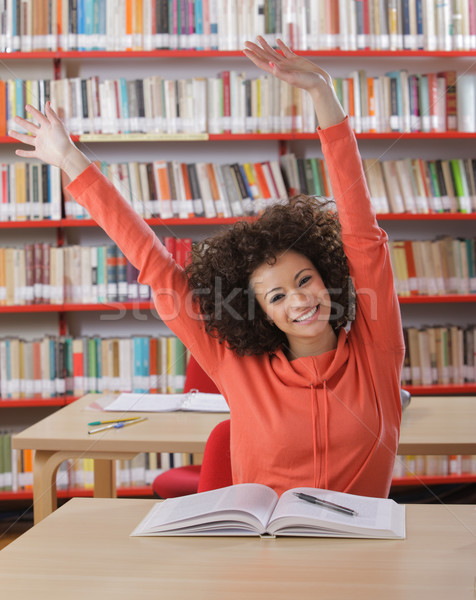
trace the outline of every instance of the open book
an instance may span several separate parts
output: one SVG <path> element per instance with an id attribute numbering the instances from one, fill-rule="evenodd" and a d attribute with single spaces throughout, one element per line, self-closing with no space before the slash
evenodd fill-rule
<path id="1" fill-rule="evenodd" d="M 196 391 L 189 391 L 191 392 L 180 394 L 159 394 L 137 393 L 122 393 L 111 403 L 104 407 L 104 411 L 114 411 L 125 412 L 129 411 L 140 412 L 160 412 L 181 411 L 214 412 L 229 412 L 229 408 L 223 395 L 219 394 L 203 393 Z"/>
<path id="2" fill-rule="evenodd" d="M 296 536 L 399 539 L 405 538 L 405 507 L 387 499 L 360 496 L 312 488 L 297 488 L 287 491 L 279 498 L 275 491 L 263 484 L 245 483 L 192 495 L 168 499 L 155 505 L 130 536 Z M 304 501 L 296 496 L 295 492 L 309 495 L 324 501 L 331 502 L 355 511 L 354 516 Z"/>

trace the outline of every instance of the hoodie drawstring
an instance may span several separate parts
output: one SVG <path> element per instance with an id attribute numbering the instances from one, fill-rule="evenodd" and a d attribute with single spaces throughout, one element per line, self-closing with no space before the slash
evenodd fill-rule
<path id="1" fill-rule="evenodd" d="M 323 426 L 320 430 L 324 432 L 323 456 L 321 453 L 320 467 L 319 471 L 320 475 L 319 479 L 322 480 L 322 475 L 324 479 L 323 488 L 328 490 L 328 396 L 327 381 L 323 380 L 324 403 Z M 311 406 L 312 424 L 313 446 L 314 488 L 323 487 L 318 484 L 317 467 L 318 458 L 317 455 L 317 434 L 319 426 L 318 417 L 318 404 L 317 391 L 314 385 L 311 383 Z"/>

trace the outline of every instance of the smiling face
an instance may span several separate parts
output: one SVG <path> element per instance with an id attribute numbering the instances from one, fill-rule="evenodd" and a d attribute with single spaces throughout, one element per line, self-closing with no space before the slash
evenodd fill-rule
<path id="1" fill-rule="evenodd" d="M 278 255 L 274 264 L 264 263 L 253 272 L 250 282 L 259 304 L 267 316 L 286 336 L 288 341 L 290 358 L 321 354 L 335 348 L 338 341 L 329 321 L 331 313 L 331 299 L 319 273 L 310 260 L 300 253 L 290 250 Z"/>

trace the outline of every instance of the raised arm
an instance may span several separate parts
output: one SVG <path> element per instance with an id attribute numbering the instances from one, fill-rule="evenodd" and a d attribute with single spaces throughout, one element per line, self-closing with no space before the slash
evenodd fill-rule
<path id="1" fill-rule="evenodd" d="M 395 292 L 386 235 L 378 225 L 371 202 L 358 148 L 344 111 L 335 93 L 331 76 L 316 64 L 295 54 L 281 41 L 277 41 L 282 54 L 270 47 L 262 37 L 257 37 L 260 45 L 246 41 L 245 54 L 256 66 L 293 86 L 303 89 L 311 95 L 318 121 L 321 145 L 329 172 L 333 194 L 337 205 L 342 231 L 343 244 L 358 297 L 356 316 L 352 329 L 361 339 L 380 347 L 401 349 L 403 345 L 399 305 Z"/>
<path id="2" fill-rule="evenodd" d="M 71 179 L 68 189 L 77 202 L 86 208 L 96 222 L 121 249 L 130 262 L 140 271 L 139 281 L 150 286 L 153 293 L 155 305 L 162 319 L 195 355 L 202 365 L 211 374 L 207 366 L 213 367 L 220 362 L 225 347 L 206 334 L 192 302 L 187 280 L 182 268 L 178 266 L 152 230 L 121 195 L 112 183 L 88 159 L 72 142 L 62 122 L 48 103 L 44 115 L 33 107 L 26 107 L 38 124 L 17 117 L 16 122 L 32 135 L 9 131 L 10 135 L 19 141 L 33 146 L 33 150 L 17 149 L 16 154 L 23 157 L 39 159 L 62 169 Z"/>

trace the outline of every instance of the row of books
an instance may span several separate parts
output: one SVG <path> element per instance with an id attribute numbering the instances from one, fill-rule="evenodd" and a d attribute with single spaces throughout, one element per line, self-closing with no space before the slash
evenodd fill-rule
<path id="1" fill-rule="evenodd" d="M 219 217 L 237 217 L 260 214 L 268 205 L 288 199 L 288 191 L 283 173 L 277 160 L 258 162 L 223 164 L 200 162 L 187 164 L 176 161 L 159 160 L 152 163 L 114 163 L 96 162 L 97 166 L 112 182 L 134 209 L 144 218 L 157 217 L 164 219 L 175 217 L 181 218 L 198 217 L 214 218 Z M 89 218 L 88 213 L 65 192 L 64 197 L 65 214 L 67 218 Z M 322 179 L 323 189 L 330 193 L 324 161 L 315 160 L 315 167 L 320 173 L 315 174 Z"/>
<path id="2" fill-rule="evenodd" d="M 0 135 L 5 135 L 8 129 L 23 130 L 14 120 L 15 115 L 25 117 L 25 102 L 42 109 L 45 101 L 50 100 L 72 134 L 118 134 L 141 133 L 172 134 L 219 134 L 314 133 L 317 125 L 314 107 L 309 94 L 269 75 L 248 78 L 244 72 L 224 70 L 215 77 L 195 77 L 179 79 L 166 79 L 160 76 L 129 80 L 122 78 L 99 81 L 98 77 L 49 80 L 33 80 L 11 79 L 0 81 Z M 378 76 L 369 76 L 365 70 L 352 71 L 347 77 L 334 79 L 336 90 L 356 132 L 443 132 L 450 131 L 476 132 L 476 118 L 474 98 L 476 89 L 476 74 L 458 74 L 454 71 L 435 72 L 412 74 L 402 69 Z"/>
<path id="3" fill-rule="evenodd" d="M 476 382 L 476 326 L 472 325 L 465 327 L 449 326 L 404 327 L 404 336 L 406 344 L 406 349 L 404 367 L 402 373 L 402 386 L 408 385 L 459 384 Z"/>
<path id="4" fill-rule="evenodd" d="M 472 133 L 476 132 L 476 111 L 473 99 L 476 91 L 476 75 L 471 73 L 459 74 L 454 71 L 419 73 L 409 73 L 405 68 L 377 76 L 369 76 L 364 70 L 352 71 L 347 78 L 335 78 L 334 83 L 339 98 L 356 132 L 380 133 L 393 131 L 408 132 L 435 132 L 458 131 Z"/>
<path id="5" fill-rule="evenodd" d="M 29 398 L 45 399 L 63 395 L 80 396 L 92 392 L 178 393 L 183 390 L 188 353 L 180 340 L 174 336 L 137 336 L 108 338 L 102 337 L 59 337 L 47 336 L 41 339 L 29 341 L 13 337 L 0 339 L 0 398 L 6 400 Z"/>
<path id="6" fill-rule="evenodd" d="M 146 487 L 152 484 L 156 476 L 171 468 L 195 464 L 201 459 L 201 455 L 196 455 L 185 453 L 140 453 L 131 460 L 116 460 L 116 488 Z M 33 458 L 31 450 L 19 450 L 11 448 L 11 438 L 14 432 L 1 429 L 0 434 L 0 491 L 10 491 L 14 492 L 32 490 L 33 478 Z M 59 467 L 56 478 L 57 490 L 94 489 L 94 460 L 89 458 L 67 459 Z"/>
<path id="7" fill-rule="evenodd" d="M 138 283 L 138 272 L 116 245 L 84 246 L 77 245 L 58 247 L 45 243 L 34 243 L 19 247 L 0 247 L 0 306 L 24 306 L 38 304 L 100 304 L 128 302 L 147 302 L 152 299 L 149 286 Z M 402 297 L 427 295 L 476 294 L 476 238 L 455 238 L 444 236 L 433 240 L 391 240 L 389 244 L 397 294 Z M 166 248 L 182 267 L 189 261 L 193 243 L 190 237 L 179 238 L 167 235 L 163 239 Z"/>
<path id="8" fill-rule="evenodd" d="M 389 242 L 391 262 L 393 267 L 397 294 L 401 296 L 463 294 L 471 294 L 476 293 L 476 238 L 453 238 L 449 236 L 443 236 L 433 240 L 397 240 Z"/>
<path id="9" fill-rule="evenodd" d="M 28 103 L 43 111 L 45 101 L 50 100 L 53 107 L 59 114 L 72 134 L 117 134 L 140 133 L 173 134 L 197 134 L 297 132 L 315 132 L 316 120 L 313 104 L 308 94 L 269 75 L 251 78 L 239 71 L 223 71 L 215 77 L 195 77 L 176 79 L 167 79 L 158 75 L 130 80 L 124 78 L 100 80 L 97 76 L 86 78 L 69 78 L 50 80 L 7 79 L 0 82 L 0 135 L 5 135 L 8 129 L 23 130 L 13 120 L 16 115 L 24 117 L 24 105 Z"/>
<path id="10" fill-rule="evenodd" d="M 476 455 L 398 455 L 396 459 L 393 473 L 393 477 L 397 478 L 402 477 L 411 477 L 428 476 L 439 477 L 463 475 L 476 474 Z"/>
<path id="11" fill-rule="evenodd" d="M 425 160 L 421 159 L 404 158 L 397 160 L 362 159 L 373 204 L 377 213 L 459 213 L 467 213 L 476 212 L 476 159 Z"/>
<path id="12" fill-rule="evenodd" d="M 57 220 L 62 218 L 62 199 L 61 174 L 59 168 L 48 165 L 30 162 L 0 163 L 0 221 L 12 221 L 50 219 Z"/>
<path id="13" fill-rule="evenodd" d="M 476 48 L 475 6 L 473 0 L 319 0 L 127 0 L 23 0 L 19 2 L 4 3 L 0 41 L 0 49 L 7 52 L 45 50 L 97 50 L 208 49 L 230 50 L 241 49 L 245 40 L 264 34 L 273 44 L 278 36 L 297 49 L 328 49 L 339 48 L 350 50 L 370 48 L 395 50 L 400 49 L 455 50 Z"/>
<path id="14" fill-rule="evenodd" d="M 85 246 L 78 245 L 57 247 L 47 243 L 34 243 L 19 247 L 0 247 L 0 306 L 21 306 L 35 304 L 101 304 L 115 302 L 151 302 L 150 286 L 138 283 L 139 272 L 126 258 L 117 245 Z M 162 239 L 167 249 L 181 267 L 189 260 L 192 244 L 191 238 L 176 238 L 172 236 L 166 236 Z"/>
<path id="15" fill-rule="evenodd" d="M 207 163 L 180 163 L 176 161 L 157 161 L 153 163 L 123 163 L 117 164 L 97 163 L 99 167 L 141 216 L 147 218 L 156 216 L 161 218 L 199 216 L 237 216 L 259 214 L 265 207 L 299 193 L 328 197 L 332 197 L 332 189 L 325 161 L 317 157 L 301 158 L 292 153 L 281 155 L 280 162 L 274 160 L 257 163 L 222 165 Z M 429 160 L 407 158 L 395 160 L 383 160 L 369 158 L 363 160 L 364 167 L 372 202 L 378 214 L 399 213 L 423 214 L 432 213 L 476 213 L 476 159 L 461 159 Z M 64 194 L 66 218 L 88 218 L 88 213 L 69 196 Z"/>
<path id="16" fill-rule="evenodd" d="M 300 192 L 312 195 L 331 197 L 332 191 L 325 162 L 318 158 L 300 158 L 291 152 L 276 160 L 257 163 L 237 163 L 220 165 L 211 163 L 182 163 L 178 161 L 111 163 L 96 161 L 98 168 L 106 175 L 140 215 L 145 218 L 202 217 L 257 215 L 267 206 Z M 395 213 L 476 213 L 476 159 L 427 160 L 407 158 L 395 160 L 369 159 L 363 160 L 372 201 L 378 214 Z M 3 184 L 0 188 L 0 221 L 36 220 L 42 218 L 59 218 L 62 213 L 69 219 L 85 219 L 90 215 L 64 191 L 64 209 L 61 204 L 61 189 L 52 196 L 42 196 L 43 180 L 31 177 L 35 163 L 17 163 L 7 164 L 0 165 Z"/>

